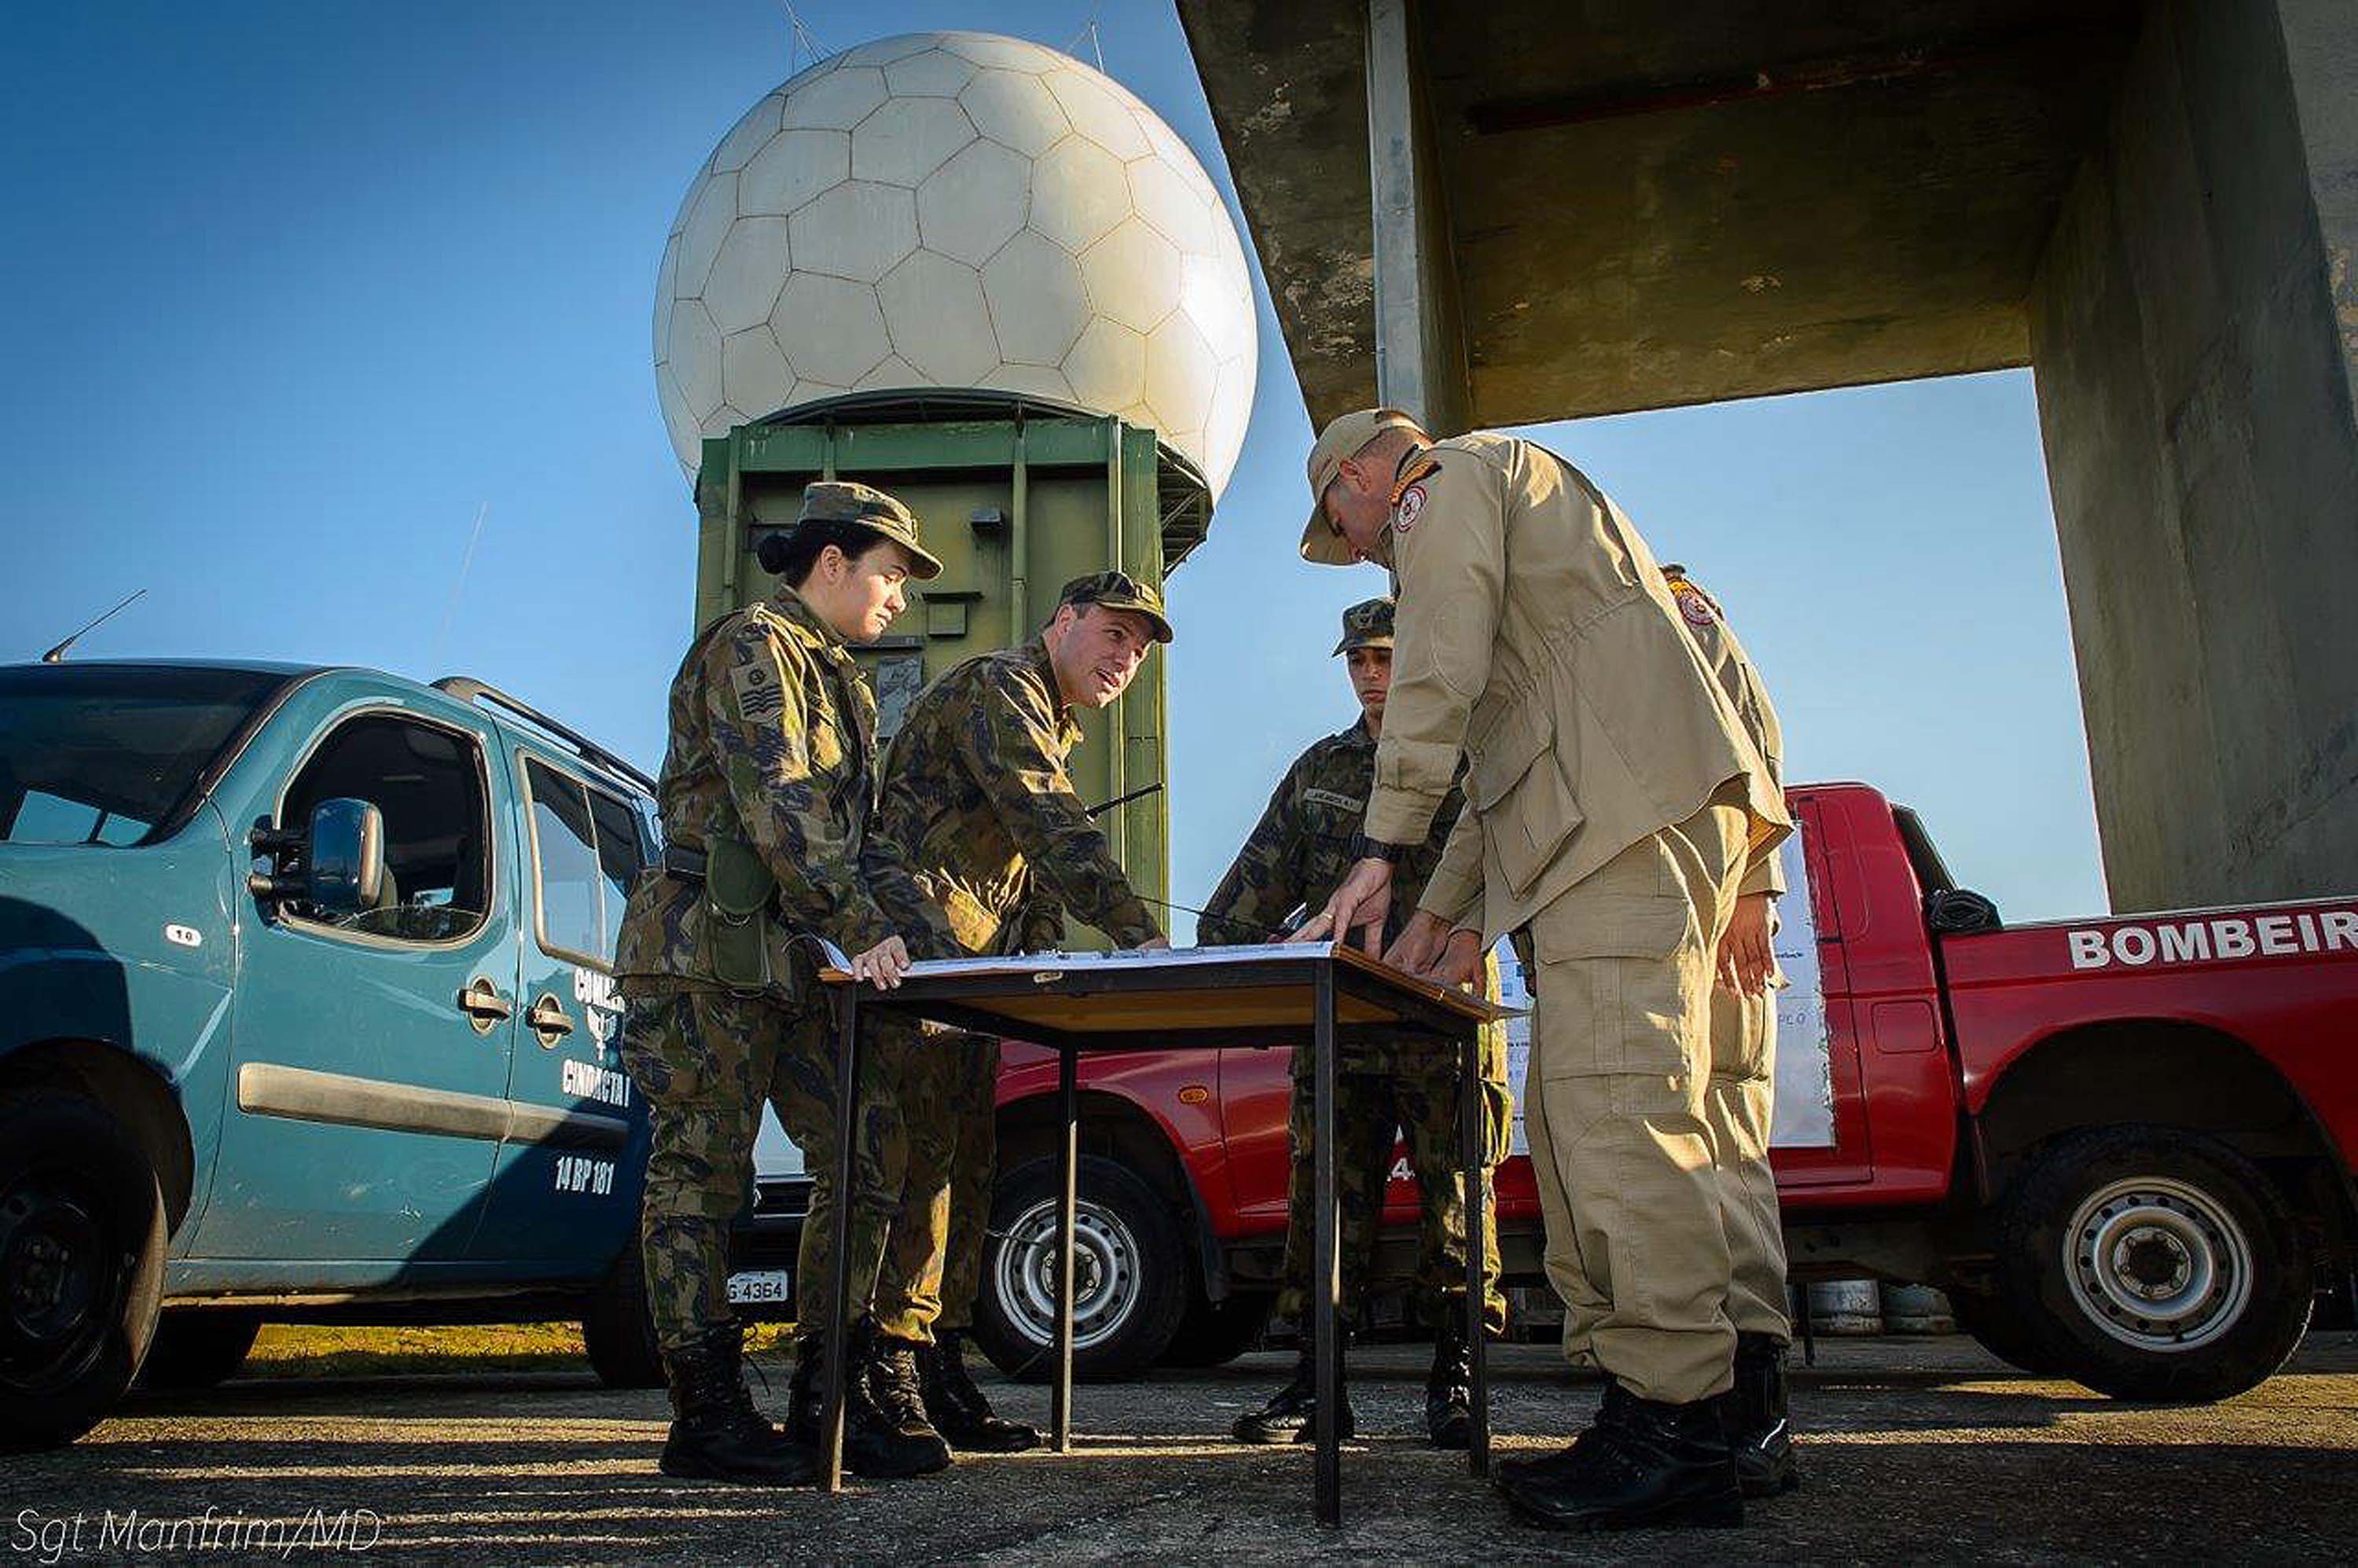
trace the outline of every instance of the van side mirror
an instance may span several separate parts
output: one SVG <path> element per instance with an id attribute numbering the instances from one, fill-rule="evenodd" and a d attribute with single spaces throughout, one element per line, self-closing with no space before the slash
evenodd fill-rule
<path id="1" fill-rule="evenodd" d="M 319 802 L 312 811 L 306 847 L 307 900 L 324 914 L 342 915 L 374 908 L 382 895 L 384 875 L 384 827 L 380 809 L 370 802 L 351 798 L 332 798 Z"/>

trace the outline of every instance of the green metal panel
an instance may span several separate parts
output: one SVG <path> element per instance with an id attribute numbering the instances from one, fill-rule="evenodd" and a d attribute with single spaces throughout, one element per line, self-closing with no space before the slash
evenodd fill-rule
<path id="1" fill-rule="evenodd" d="M 1040 631 L 1066 580 L 1115 565 L 1160 586 L 1170 557 L 1199 543 L 1208 521 L 1208 500 L 1194 473 L 1171 460 L 1153 431 L 1109 417 L 1011 411 L 1003 417 L 880 418 L 871 405 L 856 423 L 807 416 L 803 423 L 745 426 L 706 442 L 698 492 L 700 516 L 696 622 L 699 627 L 776 587 L 754 558 L 760 537 L 797 516 L 803 485 L 822 476 L 861 480 L 892 492 L 917 515 L 925 545 L 946 567 L 861 660 L 876 684 L 886 734 L 921 686 L 963 658 L 1023 641 Z M 1166 777 L 1164 649 L 1156 650 L 1122 699 L 1109 710 L 1079 715 L 1085 740 L 1070 762 L 1076 789 L 1090 805 Z M 1142 895 L 1168 897 L 1168 796 L 1156 794 L 1100 818 L 1117 855 Z"/>

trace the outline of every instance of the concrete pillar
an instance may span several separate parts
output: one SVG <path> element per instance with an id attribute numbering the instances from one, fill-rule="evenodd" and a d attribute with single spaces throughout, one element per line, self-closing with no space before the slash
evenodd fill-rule
<path id="1" fill-rule="evenodd" d="M 2358 8 L 2345 0 L 2158 0 L 2149 8 L 2104 136 L 2078 175 L 2039 265 L 2031 299 L 2032 350 L 2113 904 L 2125 910 L 2345 892 L 2358 886 L 2358 419 L 2352 396 L 2358 336 Z"/>
<path id="2" fill-rule="evenodd" d="M 1413 0 L 1368 0 L 1367 75 L 1372 192 L 1376 377 L 1379 400 L 1414 414 L 1437 436 L 1461 433 L 1469 427 L 1471 403 L 1450 232 L 1416 43 L 1419 35 Z"/>

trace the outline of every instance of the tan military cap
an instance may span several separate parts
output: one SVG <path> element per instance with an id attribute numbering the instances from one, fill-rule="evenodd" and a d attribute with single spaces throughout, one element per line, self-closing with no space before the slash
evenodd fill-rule
<path id="1" fill-rule="evenodd" d="M 882 490 L 855 481 L 820 481 L 806 485 L 798 522 L 830 521 L 857 524 L 904 547 L 914 560 L 914 575 L 923 581 L 939 577 L 944 565 L 921 546 L 917 522 L 903 503 Z"/>
<path id="2" fill-rule="evenodd" d="M 1333 651 L 1335 655 L 1341 655 L 1352 649 L 1365 647 L 1392 648 L 1394 642 L 1395 600 L 1389 597 L 1379 597 L 1350 606 L 1342 614 L 1343 636 Z"/>
<path id="3" fill-rule="evenodd" d="M 1394 408 L 1370 408 L 1346 413 L 1330 421 L 1320 434 L 1309 456 L 1307 470 L 1314 506 L 1302 537 L 1301 553 L 1303 558 L 1317 564 L 1351 565 L 1358 558 L 1351 545 L 1336 530 L 1324 513 L 1323 500 L 1326 490 L 1339 471 L 1343 460 L 1352 456 L 1389 428 L 1419 429 L 1416 420 L 1406 412 Z"/>
<path id="4" fill-rule="evenodd" d="M 1109 609 L 1133 611 L 1145 615 L 1154 625 L 1158 643 L 1168 643 L 1174 640 L 1174 631 L 1160 594 L 1151 586 L 1120 570 L 1109 570 L 1073 579 L 1063 587 L 1058 606 L 1097 604 Z"/>

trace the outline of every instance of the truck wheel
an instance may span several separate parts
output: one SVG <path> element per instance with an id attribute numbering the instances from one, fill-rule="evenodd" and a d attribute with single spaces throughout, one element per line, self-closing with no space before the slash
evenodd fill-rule
<path id="1" fill-rule="evenodd" d="M 0 1449 L 24 1451 L 70 1444 L 109 1413 L 128 1388 L 148 1347 L 159 1314 L 167 1234 L 159 1184 L 146 1154 L 112 1116 L 81 1095 L 41 1087 L 0 1099 Z"/>
<path id="2" fill-rule="evenodd" d="M 1234 1292 L 1217 1303 L 1197 1293 L 1192 1295 L 1175 1335 L 1161 1358 L 1163 1365 L 1208 1368 L 1224 1365 L 1252 1347 L 1260 1336 L 1273 1309 L 1275 1295 L 1263 1292 Z"/>
<path id="3" fill-rule="evenodd" d="M 198 1390 L 213 1388 L 235 1374 L 251 1351 L 262 1325 L 259 1317 L 248 1312 L 211 1309 L 185 1309 L 163 1313 L 139 1374 L 139 1387 L 152 1390 Z"/>
<path id="4" fill-rule="evenodd" d="M 2251 1389 L 2277 1370 L 2298 1345 L 2309 1322 L 2314 1291 L 2313 1266 L 2283 1195 L 2242 1154 L 2214 1139 L 2174 1129 L 2132 1125 L 2073 1132 L 2042 1148 L 2019 1174 L 2001 1209 L 1998 1249 L 2002 1303 L 2029 1334 L 2030 1349 L 2052 1369 L 2113 1397 L 2154 1401 L 2213 1401 Z"/>
<path id="5" fill-rule="evenodd" d="M 1172 1342 L 1191 1292 L 1183 1238 L 1171 1204 L 1127 1168 L 1107 1160 L 1083 1155 L 1077 1175 L 1074 1335 L 1076 1380 L 1127 1379 L 1152 1366 Z M 1055 1161 L 1039 1160 L 1024 1164 L 1001 1178 L 984 1249 L 974 1325 L 974 1340 L 1002 1373 L 1023 1381 L 1047 1380 L 1055 1308 L 1053 1269 L 1059 1197 Z"/>
<path id="6" fill-rule="evenodd" d="M 586 1356 L 604 1386 L 635 1390 L 665 1386 L 665 1379 L 644 1279 L 642 1252 L 635 1225 L 629 1240 L 584 1314 L 581 1327 Z"/>

